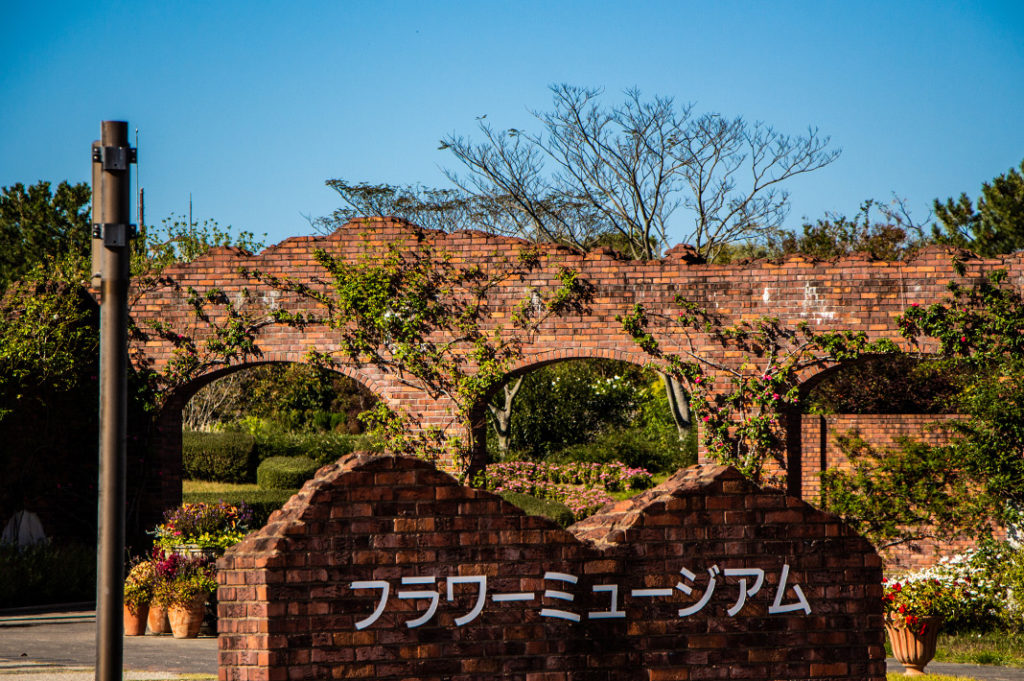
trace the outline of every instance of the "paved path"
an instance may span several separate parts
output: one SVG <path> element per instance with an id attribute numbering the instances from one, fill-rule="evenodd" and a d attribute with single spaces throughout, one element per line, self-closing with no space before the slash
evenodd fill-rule
<path id="1" fill-rule="evenodd" d="M 16 680 L 37 681 L 91 681 L 95 678 L 96 640 L 95 616 L 93 612 L 79 612 L 19 617 L 0 617 L 0 681 Z M 143 637 L 124 637 L 123 658 L 126 681 L 142 681 L 187 678 L 193 681 L 203 678 L 217 678 L 217 638 L 212 636 L 189 639 L 175 639 L 169 635 L 148 635 Z"/>
<path id="2" fill-rule="evenodd" d="M 0 681 L 93 681 L 95 677 L 96 633 L 94 612 L 84 611 L 10 617 L 0 617 Z M 169 635 L 156 636 L 148 635 L 143 637 L 124 637 L 124 657 L 125 681 L 197 680 L 204 678 L 217 678 L 217 637 L 209 636 L 193 639 L 175 639 Z M 1024 669 L 1016 668 L 939 663 L 932 663 L 926 668 L 929 673 L 972 678 L 981 681 L 1024 681 Z M 903 672 L 902 666 L 894 660 L 888 660 L 889 671 Z"/>

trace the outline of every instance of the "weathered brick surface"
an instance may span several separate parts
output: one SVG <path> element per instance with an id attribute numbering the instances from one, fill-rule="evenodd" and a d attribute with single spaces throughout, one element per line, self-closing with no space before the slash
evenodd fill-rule
<path id="1" fill-rule="evenodd" d="M 552 318 L 526 347 L 513 372 L 527 371 L 548 362 L 576 358 L 609 358 L 647 365 L 650 361 L 621 330 L 615 318 L 640 302 L 654 313 L 673 314 L 678 294 L 716 314 L 726 325 L 770 315 L 788 326 L 807 321 L 816 328 L 865 330 L 872 338 L 900 339 L 893 318 L 912 303 L 927 305 L 945 297 L 945 283 L 956 277 L 948 254 L 939 249 L 925 250 L 909 262 L 875 262 L 858 255 L 833 262 L 813 262 L 797 256 L 780 263 L 761 261 L 730 265 L 695 264 L 687 247 L 676 247 L 660 260 L 645 262 L 618 259 L 609 249 L 598 249 L 583 256 L 553 245 L 541 246 L 540 268 L 492 291 L 488 298 L 486 328 L 508 323 L 513 307 L 529 295 L 530 287 L 553 287 L 560 266 L 575 268 L 595 289 L 589 312 Z M 168 283 L 134 299 L 130 313 L 137 322 L 155 318 L 181 330 L 203 330 L 192 322 L 184 293 L 191 286 L 201 294 L 216 286 L 240 303 L 243 289 L 254 294 L 249 310 L 260 315 L 281 306 L 295 307 L 297 299 L 240 275 L 240 267 L 320 287 L 325 273 L 312 257 L 317 248 L 352 261 L 382 251 L 386 244 L 411 245 L 424 242 L 451 254 L 453 262 L 486 266 L 502 258 L 516 258 L 525 244 L 519 240 L 466 231 L 449 234 L 422 230 L 396 219 L 368 219 L 351 223 L 327 237 L 293 237 L 252 256 L 227 248 L 215 249 L 201 259 L 166 270 Z M 187 386 L 172 397 L 162 415 L 157 467 L 165 474 L 148 496 L 160 509 L 178 501 L 180 474 L 180 413 L 183 402 L 203 384 L 236 368 L 229 366 Z M 392 405 L 400 405 L 429 425 L 450 426 L 448 403 L 423 394 L 387 372 L 374 367 L 343 365 L 339 371 L 357 380 Z M 301 331 L 276 325 L 263 328 L 258 337 L 259 361 L 302 362 L 308 349 L 336 350 L 337 335 L 316 324 Z M 966 281 L 997 268 L 1008 268 L 1011 282 L 1019 286 L 1024 276 L 1024 253 L 999 259 L 966 259 Z M 172 356 L 173 344 L 154 336 L 133 348 L 132 362 L 161 370 Z M 710 338 L 697 335 L 693 340 L 695 352 L 728 366 L 742 362 L 745 355 Z M 665 336 L 664 350 L 679 351 L 681 341 Z"/>
<path id="2" fill-rule="evenodd" d="M 680 471 L 666 483 L 564 530 L 541 518 L 528 516 L 487 492 L 467 488 L 420 460 L 355 454 L 323 469 L 265 527 L 231 550 L 219 562 L 220 680 L 304 679 L 613 681 L 661 679 L 885 679 L 881 605 L 881 561 L 868 544 L 831 516 L 778 492 L 760 490 L 725 466 L 700 466 Z M 748 575 L 746 602 L 730 616 L 741 594 L 740 575 L 718 573 L 714 590 L 709 589 L 709 569 L 764 570 L 764 583 L 757 591 Z M 459 627 L 454 620 L 468 615 L 477 601 L 477 584 L 457 584 L 447 600 L 447 578 L 487 575 L 486 596 L 478 616 Z M 353 588 L 353 581 L 387 581 L 391 592 L 379 619 L 361 629 L 357 627 L 379 605 L 379 590 Z M 779 605 L 797 603 L 799 586 L 810 609 L 771 613 L 784 565 L 790 570 Z M 426 612 L 431 598 L 401 598 L 402 592 L 437 593 L 437 610 L 422 626 L 408 626 Z M 612 593 L 597 587 L 615 584 L 620 618 L 591 618 L 587 615 L 611 610 Z M 559 609 L 581 616 L 580 622 L 545 616 L 542 609 Z M 531 601 L 493 601 L 494 594 L 530 593 Z M 680 617 L 679 610 L 693 606 L 708 590 L 711 598 L 693 613 Z M 634 589 L 667 589 L 667 596 L 634 596 Z M 574 576 L 575 584 L 552 578 L 551 571 Z M 572 602 L 554 597 L 551 590 L 572 594 Z M 692 581 L 680 573 L 685 568 L 696 574 Z M 402 581 L 427 577 L 426 585 Z M 692 587 L 688 596 L 676 584 Z"/>

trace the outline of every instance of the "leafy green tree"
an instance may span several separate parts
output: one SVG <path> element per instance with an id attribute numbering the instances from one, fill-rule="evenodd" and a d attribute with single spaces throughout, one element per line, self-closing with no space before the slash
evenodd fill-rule
<path id="1" fill-rule="evenodd" d="M 858 253 L 865 253 L 874 259 L 892 261 L 904 258 L 924 244 L 924 238 L 920 228 L 910 222 L 905 213 L 899 214 L 890 206 L 880 204 L 872 200 L 866 200 L 852 219 L 842 215 L 829 215 L 813 223 L 804 223 L 801 234 L 787 231 L 769 243 L 769 249 L 775 257 L 799 254 L 821 259 L 832 259 Z M 876 209 L 881 213 L 880 221 L 872 214 Z"/>
<path id="2" fill-rule="evenodd" d="M 629 425 L 639 412 L 644 384 L 653 380 L 653 375 L 644 381 L 642 369 L 619 362 L 604 360 L 580 360 L 556 363 L 525 375 L 512 423 L 510 449 L 520 455 L 533 459 L 542 459 L 569 445 L 590 442 L 604 429 Z"/>
<path id="3" fill-rule="evenodd" d="M 183 412 L 183 424 L 189 430 L 205 430 L 216 426 L 231 427 L 248 418 L 260 419 L 282 430 L 363 432 L 357 416 L 371 407 L 377 400 L 368 390 L 353 380 L 320 366 L 301 364 L 267 364 L 241 370 L 204 387 L 189 400 Z"/>
<path id="4" fill-rule="evenodd" d="M 508 454 L 515 458 L 596 462 L 620 461 L 632 466 L 641 466 L 654 471 L 669 471 L 696 461 L 695 440 L 691 444 L 688 437 L 693 431 L 688 429 L 680 439 L 665 393 L 665 383 L 657 372 L 627 363 L 609 360 L 572 360 L 545 366 L 520 378 L 521 394 L 511 420 L 508 446 L 498 448 L 500 456 Z"/>
<path id="5" fill-rule="evenodd" d="M 934 210 L 940 224 L 933 227 L 934 238 L 941 243 L 968 249 L 985 257 L 1016 252 L 1024 247 L 1024 160 L 1019 171 L 1013 168 L 982 185 L 981 196 L 974 202 L 964 193 L 956 200 L 948 198 L 944 204 L 937 199 L 934 203 Z"/>
<path id="6" fill-rule="evenodd" d="M 0 189 L 0 292 L 11 283 L 26 276 L 39 264 L 61 260 L 80 260 L 84 267 L 84 259 L 88 257 L 91 248 L 90 187 L 86 183 L 72 184 L 61 182 L 54 192 L 49 182 L 41 181 L 29 186 L 19 183 Z"/>

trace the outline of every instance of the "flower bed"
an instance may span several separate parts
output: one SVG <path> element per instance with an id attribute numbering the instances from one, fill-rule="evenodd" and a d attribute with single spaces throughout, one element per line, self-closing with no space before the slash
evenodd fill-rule
<path id="1" fill-rule="evenodd" d="M 499 493 L 513 492 L 556 501 L 568 506 L 577 520 L 593 513 L 604 505 L 614 500 L 610 492 L 635 491 L 650 487 L 653 482 L 651 474 L 646 469 L 629 467 L 619 462 L 603 464 L 593 463 L 556 463 L 519 461 L 493 464 L 486 467 L 483 477 L 486 489 Z"/>

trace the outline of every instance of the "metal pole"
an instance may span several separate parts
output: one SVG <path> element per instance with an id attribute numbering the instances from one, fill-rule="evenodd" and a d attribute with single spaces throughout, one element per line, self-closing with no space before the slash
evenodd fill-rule
<path id="1" fill-rule="evenodd" d="M 101 146 L 93 151 L 94 164 L 99 163 L 99 190 L 94 184 L 94 245 L 101 248 L 100 369 L 100 436 L 97 579 L 97 681 L 121 681 L 123 674 L 123 557 L 125 541 L 126 435 L 127 425 L 127 301 L 130 253 L 130 167 L 135 151 L 129 147 L 127 122 L 103 120 Z"/>

